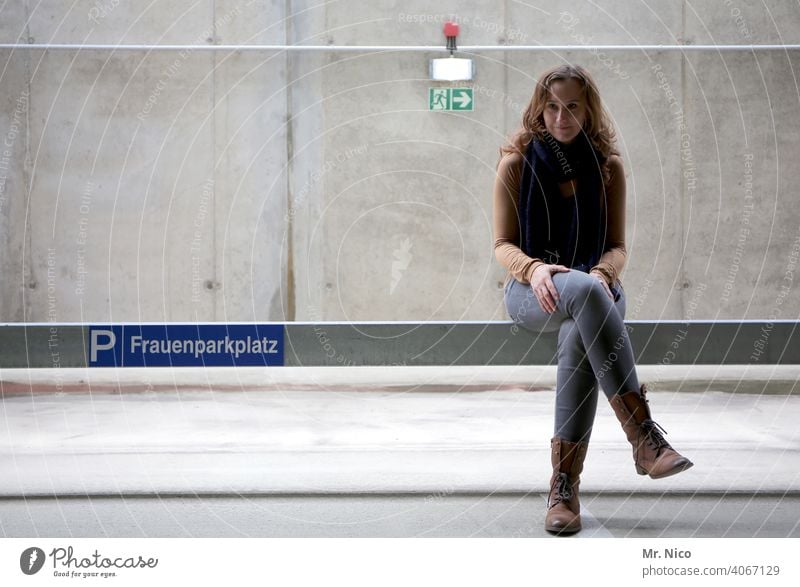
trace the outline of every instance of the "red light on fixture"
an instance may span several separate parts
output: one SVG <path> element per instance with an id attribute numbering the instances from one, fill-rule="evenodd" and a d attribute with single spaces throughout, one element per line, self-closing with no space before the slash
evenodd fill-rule
<path id="1" fill-rule="evenodd" d="M 444 34 L 448 37 L 454 37 L 458 36 L 459 32 L 459 25 L 455 23 L 447 21 L 444 25 Z"/>

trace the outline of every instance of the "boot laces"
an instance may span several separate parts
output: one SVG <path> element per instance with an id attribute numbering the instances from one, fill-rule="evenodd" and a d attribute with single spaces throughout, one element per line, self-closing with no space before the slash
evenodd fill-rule
<path id="1" fill-rule="evenodd" d="M 574 493 L 569 477 L 568 473 L 560 472 L 556 480 L 556 493 L 551 505 L 554 505 L 563 501 L 568 501 L 573 497 Z"/>
<path id="2" fill-rule="evenodd" d="M 662 433 L 667 434 L 666 430 L 653 420 L 646 420 L 642 422 L 641 426 L 645 434 L 646 440 L 655 450 L 659 450 L 662 448 L 671 448 L 669 444 L 663 436 Z"/>

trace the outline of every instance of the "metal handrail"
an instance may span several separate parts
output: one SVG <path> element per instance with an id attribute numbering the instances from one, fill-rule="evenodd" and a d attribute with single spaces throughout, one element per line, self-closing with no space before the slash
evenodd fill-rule
<path id="1" fill-rule="evenodd" d="M 447 52 L 443 46 L 373 45 L 260 45 L 226 44 L 222 45 L 172 44 L 78 44 L 40 43 L 0 43 L 0 49 L 39 50 L 98 50 L 121 51 L 278 51 L 305 52 L 359 52 L 364 51 L 409 52 Z M 463 45 L 457 50 L 461 53 L 473 53 L 499 51 L 626 51 L 632 50 L 647 51 L 751 51 L 800 50 L 800 44 L 682 44 L 616 45 Z"/>

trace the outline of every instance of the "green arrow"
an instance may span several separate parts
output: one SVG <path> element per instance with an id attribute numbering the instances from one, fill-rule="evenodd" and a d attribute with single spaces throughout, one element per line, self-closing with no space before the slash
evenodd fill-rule
<path id="1" fill-rule="evenodd" d="M 458 104 L 457 108 L 462 110 L 466 110 L 471 103 L 472 99 L 467 91 L 461 89 L 458 96 L 453 96 L 452 100 L 454 104 Z"/>

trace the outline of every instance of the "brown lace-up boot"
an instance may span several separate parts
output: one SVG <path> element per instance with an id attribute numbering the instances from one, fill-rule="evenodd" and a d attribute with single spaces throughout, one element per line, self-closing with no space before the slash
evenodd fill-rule
<path id="1" fill-rule="evenodd" d="M 667 432 L 652 420 L 646 395 L 646 387 L 642 384 L 640 392 L 631 391 L 613 396 L 609 401 L 633 449 L 633 456 L 637 473 L 641 475 L 647 474 L 654 479 L 664 478 L 681 472 L 693 466 L 690 460 L 676 452 L 664 438 L 661 432 Z"/>
<path id="2" fill-rule="evenodd" d="M 571 534 L 581 530 L 580 508 L 578 491 L 580 482 L 579 477 L 582 470 L 588 446 L 585 442 L 571 442 L 555 437 L 551 441 L 551 460 L 553 468 L 545 522 L 545 530 L 561 534 Z"/>

